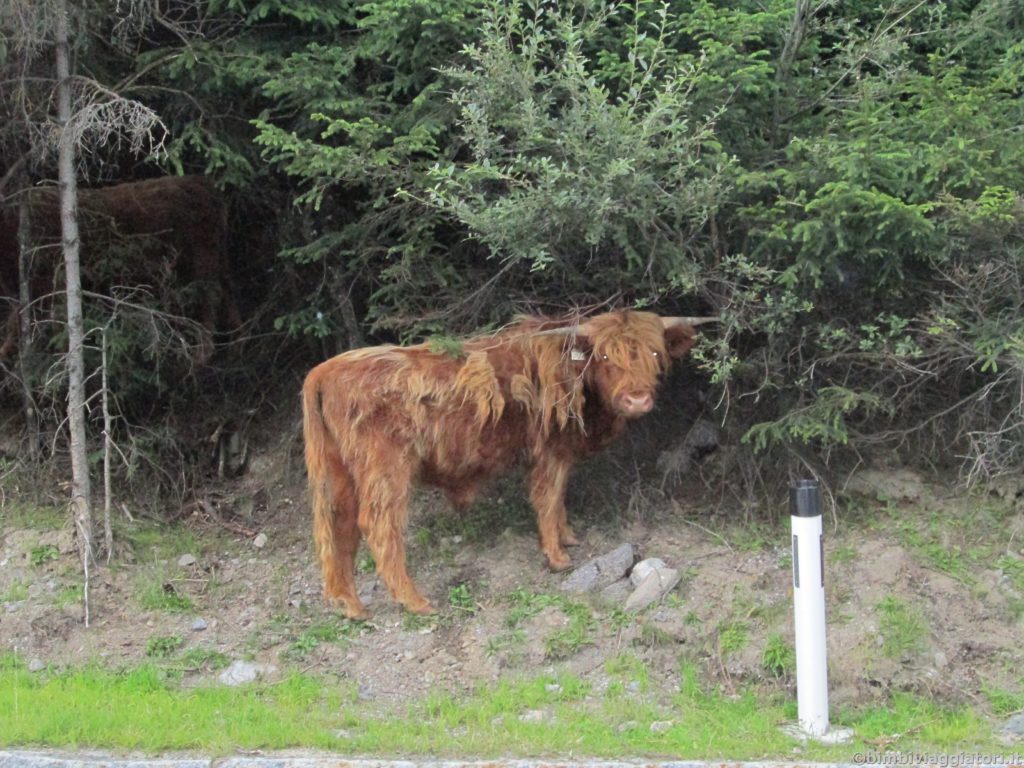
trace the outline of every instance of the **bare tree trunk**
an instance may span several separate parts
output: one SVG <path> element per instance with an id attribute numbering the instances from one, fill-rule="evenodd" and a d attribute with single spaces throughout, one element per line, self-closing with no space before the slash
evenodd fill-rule
<path id="1" fill-rule="evenodd" d="M 72 114 L 71 106 L 70 54 L 68 9 L 66 0 L 59 0 L 56 33 L 57 120 L 62 133 L 59 141 L 58 169 L 63 247 L 66 275 L 68 330 L 68 415 L 72 471 L 72 509 L 78 535 L 78 542 L 85 580 L 85 622 L 89 624 L 89 573 L 94 562 L 93 529 L 90 502 L 90 485 L 86 439 L 86 410 L 84 376 L 84 329 L 79 254 L 79 238 L 77 214 L 77 191 L 75 161 L 76 144 L 68 129 Z"/>
<path id="2" fill-rule="evenodd" d="M 111 561 L 113 549 L 113 536 L 111 520 L 112 488 L 111 476 L 112 472 L 112 452 L 113 444 L 112 427 L 113 423 L 109 405 L 107 334 L 113 316 L 101 333 L 101 388 L 104 444 L 103 467 L 104 499 L 103 517 L 104 537 L 107 565 Z"/>
<path id="3" fill-rule="evenodd" d="M 33 395 L 34 349 L 34 324 L 32 320 L 32 301 L 31 282 L 33 245 L 31 234 L 31 222 L 30 201 L 27 192 L 28 180 L 23 170 L 16 173 L 16 186 L 19 191 L 18 206 L 18 244 L 19 316 L 18 366 L 23 392 L 23 403 L 29 447 L 28 451 L 30 460 L 35 461 L 39 458 L 41 440 L 38 409 Z"/>
<path id="4" fill-rule="evenodd" d="M 808 24 L 813 14 L 812 7 L 812 0 L 796 0 L 793 16 L 776 71 L 775 83 L 776 89 L 774 104 L 773 129 L 776 133 L 781 125 L 782 117 L 782 104 L 783 92 L 788 82 L 792 67 L 807 30 Z"/>

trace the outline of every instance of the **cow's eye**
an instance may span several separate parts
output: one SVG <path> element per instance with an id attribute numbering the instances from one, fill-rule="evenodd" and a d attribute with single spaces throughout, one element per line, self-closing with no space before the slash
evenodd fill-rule
<path id="1" fill-rule="evenodd" d="M 602 355 L 602 360 L 606 361 L 608 360 L 608 356 L 605 354 Z"/>
<path id="2" fill-rule="evenodd" d="M 652 352 L 652 353 L 655 358 L 660 357 L 659 352 L 655 351 Z"/>

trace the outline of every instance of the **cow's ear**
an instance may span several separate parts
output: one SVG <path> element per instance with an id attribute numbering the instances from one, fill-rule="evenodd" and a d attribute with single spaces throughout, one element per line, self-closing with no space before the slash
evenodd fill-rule
<path id="1" fill-rule="evenodd" d="M 696 331 L 692 326 L 684 325 L 674 325 L 665 329 L 664 338 L 669 357 L 673 359 L 678 359 L 684 356 L 694 344 L 696 340 Z"/>

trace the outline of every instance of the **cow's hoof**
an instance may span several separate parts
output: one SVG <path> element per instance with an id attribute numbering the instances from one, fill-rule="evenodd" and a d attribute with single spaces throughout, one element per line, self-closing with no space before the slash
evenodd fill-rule
<path id="1" fill-rule="evenodd" d="M 567 529 L 560 534 L 560 543 L 564 546 L 569 546 L 573 547 L 582 544 L 571 529 Z"/>
<path id="2" fill-rule="evenodd" d="M 549 556 L 548 563 L 550 570 L 554 572 L 560 572 L 569 569 L 572 565 L 572 560 L 566 555 L 564 554 L 560 556 Z"/>
<path id="3" fill-rule="evenodd" d="M 406 605 L 407 610 L 414 614 L 427 616 L 436 614 L 436 610 L 429 601 L 423 600 L 422 602 L 418 602 L 410 605 Z"/>
<path id="4" fill-rule="evenodd" d="M 364 607 L 361 606 L 357 609 L 351 609 L 347 608 L 345 611 L 345 615 L 348 620 L 355 621 L 368 621 L 371 617 L 370 612 Z"/>

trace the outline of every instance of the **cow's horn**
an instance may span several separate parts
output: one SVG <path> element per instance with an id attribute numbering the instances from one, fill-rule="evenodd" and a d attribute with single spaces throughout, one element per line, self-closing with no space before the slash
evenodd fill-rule
<path id="1" fill-rule="evenodd" d="M 664 328 L 680 326 L 687 326 L 694 327 L 703 324 L 713 322 L 717 322 L 721 319 L 717 317 L 704 316 L 706 317 L 660 317 Z"/>

